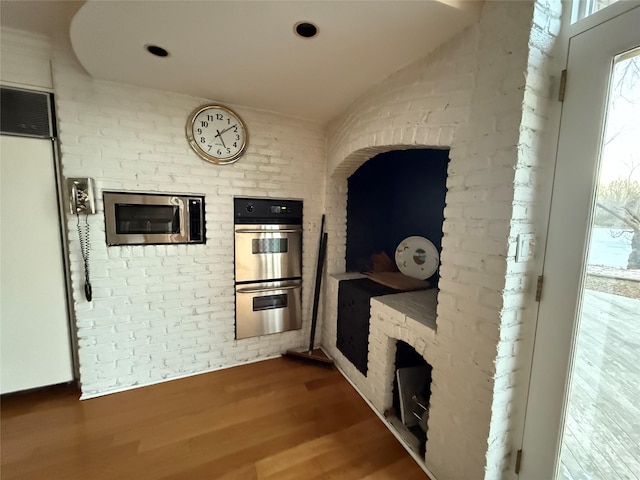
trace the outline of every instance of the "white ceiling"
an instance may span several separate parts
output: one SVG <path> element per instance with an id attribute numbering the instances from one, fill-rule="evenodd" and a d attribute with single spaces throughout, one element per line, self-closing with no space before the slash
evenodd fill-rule
<path id="1" fill-rule="evenodd" d="M 325 123 L 343 111 L 348 104 L 369 88 L 404 66 L 424 56 L 477 19 L 482 2 L 478 0 L 294 1 L 247 0 L 217 1 L 90 0 L 86 2 L 2 0 L 0 7 L 2 25 L 45 34 L 61 40 L 69 40 L 78 59 L 90 75 L 96 78 L 122 82 L 212 99 L 227 104 L 248 106 L 314 120 Z M 300 21 L 314 22 L 319 28 L 319 34 L 313 39 L 298 38 L 294 33 L 294 24 Z M 144 49 L 146 44 L 155 44 L 168 50 L 170 54 L 166 59 L 153 56 Z"/>

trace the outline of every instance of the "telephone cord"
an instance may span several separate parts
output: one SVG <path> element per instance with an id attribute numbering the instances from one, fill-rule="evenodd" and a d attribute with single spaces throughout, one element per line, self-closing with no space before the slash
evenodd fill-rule
<path id="1" fill-rule="evenodd" d="M 90 242 L 90 232 L 88 220 L 88 214 L 85 214 L 85 218 L 84 225 L 81 226 L 80 221 L 80 213 L 77 216 L 77 228 L 81 254 L 83 261 L 85 281 L 85 295 L 88 301 L 92 301 L 92 289 L 90 281 L 89 264 Z"/>

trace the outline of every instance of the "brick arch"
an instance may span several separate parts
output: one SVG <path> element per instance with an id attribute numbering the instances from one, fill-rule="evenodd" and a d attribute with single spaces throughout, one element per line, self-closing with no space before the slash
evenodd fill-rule
<path id="1" fill-rule="evenodd" d="M 506 288 L 506 281 L 536 276 L 537 262 L 514 265 L 515 235 L 521 232 L 538 234 L 540 225 L 536 213 L 547 204 L 541 185 L 550 166 L 545 150 L 544 132 L 556 128 L 548 89 L 536 87 L 549 84 L 556 67 L 552 55 L 557 46 L 562 11 L 560 2 L 485 2 L 479 22 L 421 61 L 406 67 L 371 89 L 328 127 L 325 209 L 328 218 L 329 244 L 326 273 L 345 272 L 347 177 L 373 155 L 395 149 L 451 146 L 437 311 L 437 332 L 420 332 L 419 337 L 427 339 L 429 362 L 434 369 L 429 424 L 429 444 L 425 464 L 440 478 L 501 479 L 513 465 L 511 451 L 521 434 L 522 420 L 517 411 L 526 408 L 521 392 L 526 392 L 528 376 L 516 367 L 527 362 L 525 349 L 516 347 L 530 332 L 527 328 L 537 312 L 528 289 Z M 323 306 L 322 341 L 349 378 L 374 405 L 376 397 L 370 379 L 362 376 L 335 348 L 337 300 L 340 277 L 328 277 Z M 392 340 L 383 341 L 380 348 L 386 348 Z M 383 329 L 391 324 L 380 322 Z M 400 335 L 390 331 L 390 338 Z"/>
<path id="2" fill-rule="evenodd" d="M 348 179 L 356 170 L 370 159 L 380 154 L 392 151 L 414 149 L 442 148 L 423 145 L 383 145 L 381 146 L 372 146 L 359 149 L 346 156 L 343 161 L 339 163 L 329 175 L 330 178 L 341 178 Z"/>
<path id="3" fill-rule="evenodd" d="M 423 325 L 414 325 L 410 328 L 406 325 L 387 317 L 383 320 L 372 314 L 369 333 L 377 336 L 377 340 L 370 343 L 371 351 L 369 357 L 369 375 L 365 378 L 347 362 L 342 361 L 341 353 L 334 348 L 336 333 L 335 322 L 331 321 L 332 313 L 337 311 L 337 299 L 338 281 L 329 282 L 324 312 L 327 316 L 322 323 L 322 341 L 327 343 L 326 348 L 338 359 L 338 364 L 345 368 L 350 379 L 371 403 L 374 408 L 381 414 L 391 405 L 397 341 L 400 340 L 412 346 L 435 370 L 442 361 L 436 349 L 426 347 L 434 344 L 436 332 Z M 403 143 L 365 146 L 351 150 L 352 144 L 347 145 L 347 152 L 343 159 L 328 171 L 326 182 L 326 227 L 329 234 L 329 240 L 327 252 L 327 274 L 340 274 L 346 272 L 346 238 L 348 179 L 358 168 L 375 156 L 386 152 L 413 149 L 449 149 L 449 155 L 453 162 L 455 128 L 451 128 L 446 135 L 436 135 L 434 141 L 407 145 Z M 436 412 L 449 402 L 442 396 L 442 392 L 434 391 L 432 382 L 432 408 Z M 370 363 L 372 358 L 377 358 L 375 364 Z M 430 131 L 426 125 L 424 131 Z"/>

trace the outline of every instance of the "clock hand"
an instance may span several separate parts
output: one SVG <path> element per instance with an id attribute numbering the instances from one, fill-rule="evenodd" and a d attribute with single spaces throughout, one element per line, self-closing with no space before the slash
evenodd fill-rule
<path id="1" fill-rule="evenodd" d="M 221 134 L 225 132 L 227 130 L 220 132 L 220 131 L 216 129 L 217 134 L 213 137 L 219 137 L 221 141 L 224 148 L 227 148 L 223 139 L 221 135 Z"/>
<path id="2" fill-rule="evenodd" d="M 235 124 L 225 129 L 220 132 L 219 131 L 219 135 L 224 133 L 228 131 L 237 126 L 237 124 Z"/>

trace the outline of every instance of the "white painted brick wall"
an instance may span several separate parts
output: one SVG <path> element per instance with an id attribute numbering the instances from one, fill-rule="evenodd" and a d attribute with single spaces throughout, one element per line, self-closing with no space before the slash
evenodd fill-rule
<path id="1" fill-rule="evenodd" d="M 539 0 L 534 3 L 533 17 L 529 31 L 527 67 L 518 152 L 518 160 L 516 165 L 513 198 L 514 211 L 510 225 L 509 244 L 499 339 L 497 343 L 493 405 L 487 455 L 486 478 L 516 479 L 513 453 L 520 447 L 523 425 L 521 419 L 525 410 L 529 367 L 537 307 L 533 299 L 536 277 L 541 270 L 542 261 L 541 254 L 526 262 L 516 262 L 515 253 L 518 233 L 535 233 L 540 245 L 546 228 L 546 195 L 553 164 L 552 137 L 557 128 L 558 103 L 553 101 L 553 78 L 562 68 L 554 57 L 556 41 L 560 33 L 561 3 L 548 0 Z"/>
<path id="2" fill-rule="evenodd" d="M 68 219 L 71 264 L 83 394 L 89 396 L 264 358 L 305 345 L 308 339 L 319 222 L 323 207 L 325 164 L 325 134 L 318 124 L 233 105 L 247 123 L 250 141 L 246 155 L 234 165 L 216 166 L 199 159 L 191 150 L 184 135 L 186 120 L 191 111 L 208 100 L 92 79 L 83 70 L 69 51 L 56 50 L 53 65 L 55 90 L 64 177 L 89 176 L 95 179 L 99 213 L 89 218 L 91 229 L 91 268 L 94 298 L 89 304 L 82 295 L 83 276 L 74 216 Z M 233 196 L 295 198 L 304 200 L 303 273 L 303 330 L 236 341 L 234 337 Z M 102 191 L 108 189 L 205 194 L 207 245 L 128 246 L 107 247 L 105 242 Z"/>
<path id="3" fill-rule="evenodd" d="M 460 127 L 469 120 L 474 89 L 479 28 L 475 25 L 426 58 L 392 76 L 353 105 L 348 113 L 330 126 L 326 210 L 334 209 L 336 214 L 328 219 L 329 236 L 337 239 L 328 252 L 329 270 L 336 273 L 344 271 L 344 254 L 346 235 L 346 205 L 347 179 L 364 161 L 381 152 L 400 148 L 425 147 L 450 147 Z M 455 329 L 444 327 L 433 340 L 426 343 L 426 351 L 436 355 L 426 360 L 434 366 L 428 447 L 425 465 L 441 480 L 459 478 L 479 478 L 484 469 L 483 457 L 487 444 L 465 449 L 464 461 L 453 457 L 460 445 L 469 445 L 468 436 L 461 433 L 467 428 L 462 419 L 469 415 L 463 402 L 465 392 L 459 388 L 472 374 L 466 372 L 462 382 L 451 382 L 455 369 L 469 369 L 468 361 L 454 362 L 459 349 L 454 340 L 464 336 L 473 340 L 475 333 L 465 325 L 455 325 Z M 446 222 L 443 243 L 442 287 L 439 302 L 452 305 L 444 311 L 438 305 L 438 324 L 442 323 L 443 314 L 452 313 L 448 323 L 455 324 L 461 315 L 458 294 L 466 294 L 447 284 L 447 279 L 463 277 L 468 268 L 462 261 L 459 267 L 445 261 L 447 248 L 460 253 L 460 243 L 469 233 L 462 220 L 472 185 L 466 186 L 460 172 L 448 181 L 449 192 L 461 191 L 459 204 L 453 204 L 447 199 L 445 218 L 461 219 L 461 226 L 456 235 L 449 235 Z M 381 411 L 390 406 L 390 391 L 376 397 L 377 389 L 348 362 L 335 347 L 336 330 L 335 319 L 328 315 L 324 323 L 323 342 L 340 366 Z M 387 385 L 395 354 L 395 339 L 404 336 L 401 331 L 391 331 L 373 344 L 380 345 L 381 361 L 370 357 L 370 366 L 383 364 L 372 371 L 384 372 L 376 381 Z M 459 167 L 462 171 L 471 171 L 473 175 L 482 175 L 485 165 L 475 166 L 476 159 L 466 155 L 466 143 L 457 158 L 452 148 L 450 170 Z M 440 116 L 451 123 L 429 123 L 427 114 L 433 109 L 442 112 L 449 102 L 456 102 L 457 118 Z M 337 281 L 327 296 L 327 312 L 337 312 Z M 461 290 L 466 289 L 471 303 L 479 299 L 477 288 L 461 286 Z M 395 124 L 396 118 L 391 112 L 397 111 L 397 104 L 404 105 L 403 123 Z M 395 134 L 395 138 L 408 138 L 400 145 L 394 139 L 394 132 L 404 127 L 410 132 L 406 136 Z M 488 411 L 490 404 L 490 392 L 486 392 L 484 402 Z M 413 337 L 407 342 L 414 345 L 425 338 Z M 466 472 L 475 470 L 476 474 L 466 477 Z M 455 337 L 445 337 L 445 333 L 455 333 Z M 413 113 L 412 121 L 405 120 Z M 370 353 L 374 356 L 376 347 Z"/>
<path id="4" fill-rule="evenodd" d="M 437 335 L 407 332 L 395 317 L 373 311 L 369 367 L 392 361 L 393 339 L 401 339 L 424 350 L 423 356 L 434 366 L 426 466 L 440 479 L 495 479 L 506 477 L 518 422 L 514 418 L 518 393 L 526 389 L 526 378 L 520 375 L 522 326 L 535 312 L 531 281 L 536 262 L 515 263 L 515 242 L 517 233 L 537 233 L 536 210 L 540 174 L 550 161 L 542 156 L 538 147 L 545 114 L 538 108 L 548 95 L 550 73 L 545 67 L 557 24 L 555 9 L 543 2 L 536 3 L 534 29 L 543 30 L 531 33 L 534 16 L 534 2 L 486 2 L 480 22 L 422 60 L 396 73 L 361 97 L 348 111 L 329 126 L 327 195 L 328 227 L 333 243 L 329 246 L 328 261 L 330 273 L 344 273 L 347 179 L 363 162 L 382 151 L 421 147 L 451 147 L 437 316 Z M 335 348 L 338 281 L 332 281 L 327 290 L 327 314 L 323 326 L 324 345 L 348 375 L 380 411 L 390 406 L 390 393 L 378 391 L 391 366 L 374 367 L 370 378 L 363 377 Z M 383 338 L 377 338 L 378 318 L 384 317 Z M 552 17 L 545 27 L 541 21 L 545 15 Z"/>
<path id="5" fill-rule="evenodd" d="M 557 6 L 546 0 L 537 0 L 532 11 L 532 2 L 488 2 L 480 22 L 419 62 L 400 71 L 364 95 L 329 126 L 327 153 L 323 133 L 317 125 L 236 106 L 249 124 L 252 145 L 246 157 L 233 166 L 217 167 L 202 162 L 188 148 L 183 133 L 187 113 L 205 100 L 90 79 L 68 52 L 58 51 L 53 69 L 60 121 L 65 176 L 96 176 L 99 194 L 104 188 L 196 192 L 207 195 L 208 245 L 105 248 L 102 213 L 92 217 L 92 267 L 96 299 L 91 305 L 81 298 L 81 271 L 73 218 L 69 220 L 75 304 L 78 326 L 83 388 L 86 394 L 101 393 L 268 356 L 304 342 L 308 335 L 312 278 L 317 248 L 317 219 L 325 206 L 329 234 L 328 272 L 344 272 L 345 264 L 347 177 L 373 155 L 398 148 L 452 147 L 443 246 L 437 334 L 401 327 L 406 318 L 378 305 L 373 318 L 371 381 L 360 374 L 335 348 L 338 282 L 325 275 L 322 340 L 337 362 L 381 411 L 389 405 L 389 392 L 376 388 L 387 383 L 397 337 L 413 345 L 435 367 L 427 465 L 440 479 L 504 478 L 515 430 L 513 416 L 521 404 L 514 400 L 526 382 L 522 359 L 535 310 L 531 297 L 531 278 L 535 262 L 524 265 L 514 263 L 516 233 L 537 233 L 533 195 L 538 195 L 545 167 L 539 146 L 550 82 L 548 55 L 557 27 Z M 232 195 L 278 196 L 305 199 L 304 293 L 305 327 L 303 331 L 242 341 L 233 340 L 233 272 L 230 206 Z M 324 186 L 325 154 L 329 165 Z"/>

